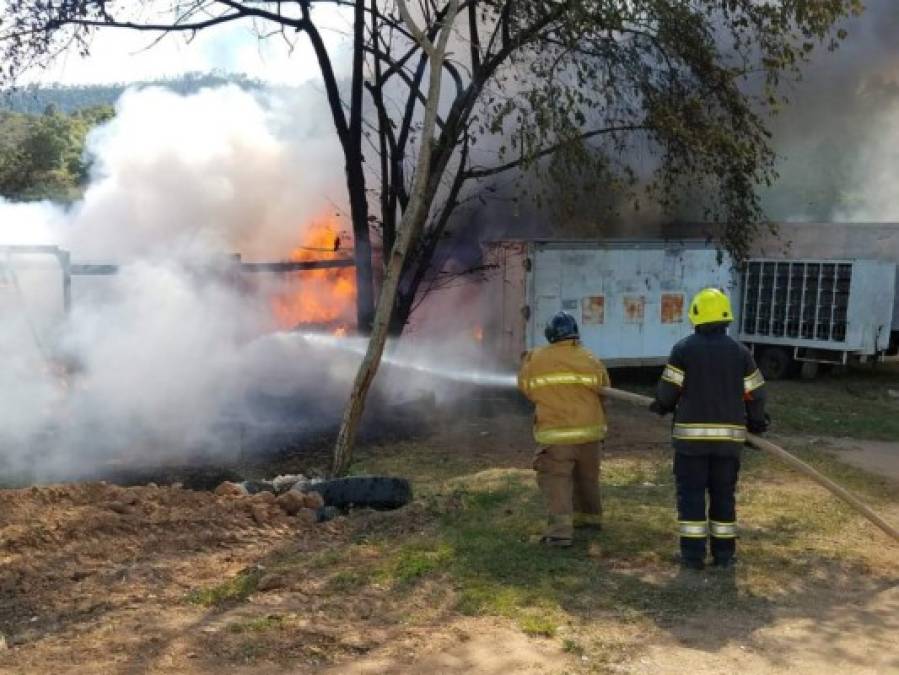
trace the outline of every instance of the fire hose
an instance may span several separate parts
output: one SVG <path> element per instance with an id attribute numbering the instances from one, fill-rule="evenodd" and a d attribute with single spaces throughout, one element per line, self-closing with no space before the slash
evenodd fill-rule
<path id="1" fill-rule="evenodd" d="M 899 542 L 899 532 L 869 507 L 852 494 L 805 462 L 779 446 L 753 434 L 748 434 L 746 444 L 769 453 L 813 480 L 842 500 L 888 535 L 894 542 Z M 608 387 L 603 389 L 602 394 L 610 398 L 643 406 L 647 406 L 653 401 L 649 397 Z"/>
<path id="2" fill-rule="evenodd" d="M 748 434 L 747 443 L 751 446 L 771 454 L 821 485 L 834 495 L 842 500 L 888 535 L 895 542 L 899 542 L 899 532 L 875 512 L 856 497 L 809 465 L 779 446 L 752 434 Z M 516 376 L 509 374 L 486 374 L 451 369 L 417 366 L 396 358 L 385 357 L 383 362 L 402 367 L 409 368 L 448 379 L 492 386 L 516 387 Z M 330 346 L 334 346 L 361 354 L 365 352 L 361 344 L 353 346 L 345 340 L 339 340 L 331 336 L 324 336 L 306 333 L 301 335 L 305 339 Z M 634 393 L 607 387 L 602 390 L 604 396 L 646 407 L 653 399 Z"/>

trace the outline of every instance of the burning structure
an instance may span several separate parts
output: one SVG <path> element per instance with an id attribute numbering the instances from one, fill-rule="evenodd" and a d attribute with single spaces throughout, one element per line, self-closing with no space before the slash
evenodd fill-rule
<path id="1" fill-rule="evenodd" d="M 74 302 L 67 317 L 60 299 L 46 305 L 60 319 L 43 322 L 35 309 L 65 282 L 57 276 L 24 288 L 32 314 L 27 320 L 3 322 L 0 339 L 10 364 L 0 375 L 0 431 L 5 437 L 0 463 L 55 475 L 115 458 L 164 458 L 190 448 L 233 448 L 234 431 L 222 419 L 268 428 L 317 428 L 323 419 L 336 417 L 355 360 L 278 332 L 302 326 L 333 334 L 350 328 L 356 290 L 351 267 L 341 267 L 351 246 L 334 211 L 346 190 L 340 150 L 331 130 L 330 114 L 319 96 L 304 97 L 302 92 L 244 92 L 229 86 L 184 97 L 157 88 L 128 92 L 119 103 L 116 117 L 90 136 L 91 180 L 81 201 L 63 208 L 47 204 L 0 204 L 0 244 L 55 245 L 71 251 L 75 264 L 115 262 L 117 274 L 75 274 L 70 288 Z M 491 237 L 564 235 L 568 232 L 539 232 L 546 215 L 532 209 L 512 224 L 507 201 L 491 213 L 509 229 L 489 228 Z M 64 406 L 56 406 L 59 380 L 41 365 L 47 347 L 80 369 Z M 480 301 L 477 291 L 463 296 L 447 290 L 444 297 L 459 300 L 451 313 L 437 303 L 423 311 L 438 331 L 458 320 L 458 305 Z M 810 87 L 861 104 L 865 94 L 856 70 L 841 74 L 840 87 Z M 481 365 L 481 340 L 489 341 L 488 326 L 476 323 L 465 328 L 468 352 L 459 360 Z M 37 453 L 33 441 L 48 429 L 46 410 L 56 405 L 52 427 L 66 429 L 64 443 Z M 596 323 L 609 316 L 613 307 L 593 292 L 585 316 Z M 893 166 L 886 155 L 850 176 L 853 187 L 870 183 L 867 167 Z M 807 123 L 807 111 L 829 111 L 829 104 L 805 106 L 800 122 L 817 140 L 822 134 Z M 870 47 L 861 39 L 849 48 L 867 64 Z M 233 267 L 221 261 L 240 251 L 242 274 L 235 278 Z M 12 309 L 20 305 L 12 284 L 0 290 Z M 879 108 L 878 120 L 895 115 L 892 102 Z M 877 138 L 863 155 L 890 146 Z M 640 221 L 639 237 L 654 236 L 651 227 Z M 589 225 L 597 232 L 595 205 L 591 201 Z M 668 303 L 669 318 L 677 317 L 677 302 Z M 331 267 L 300 269 L 321 260 Z M 638 317 L 641 303 L 631 304 L 630 314 Z M 197 274 L 198 269 L 216 269 L 216 274 Z M 301 97 L 304 115 L 295 115 Z M 872 18 L 870 25 L 888 25 Z"/>
<path id="2" fill-rule="evenodd" d="M 298 327 L 320 327 L 345 333 L 354 321 L 356 291 L 354 274 L 349 267 L 310 269 L 301 274 L 292 272 L 272 298 L 272 306 L 279 328 L 292 329 Z M 325 216 L 316 219 L 302 228 L 302 242 L 291 252 L 290 262 L 306 262 L 349 261 L 348 253 L 340 246 L 348 241 L 346 233 L 341 234 L 339 222 L 335 216 Z"/>
<path id="3" fill-rule="evenodd" d="M 0 342 L 9 358 L 0 376 L 0 433 L 3 437 L 0 465 L 5 475 L 31 479 L 71 477 L 108 463 L 161 463 L 200 454 L 210 459 L 238 455 L 248 442 L 242 428 L 312 433 L 337 418 L 354 363 L 279 332 L 299 327 L 344 332 L 352 323 L 355 288 L 349 252 L 353 248 L 328 202 L 329 189 L 339 190 L 341 169 L 334 161 L 333 141 L 307 135 L 294 127 L 288 99 L 276 101 L 228 87 L 185 97 L 156 89 L 126 93 L 113 120 L 93 133 L 88 142 L 95 164 L 83 200 L 66 208 L 45 204 L 0 204 L 0 243 L 9 246 L 47 247 L 24 257 L 6 249 L 0 260 L 7 272 L 0 293 L 6 319 L 0 326 Z M 67 365 L 67 388 L 61 391 L 57 363 Z"/>

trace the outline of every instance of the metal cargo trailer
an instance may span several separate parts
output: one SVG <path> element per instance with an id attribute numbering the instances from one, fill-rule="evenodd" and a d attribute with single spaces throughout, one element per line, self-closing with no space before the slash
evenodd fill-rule
<path id="1" fill-rule="evenodd" d="M 844 260 L 885 262 L 894 266 L 899 265 L 899 223 L 837 223 L 833 222 L 807 223 L 790 222 L 777 224 L 776 232 L 761 231 L 758 238 L 752 245 L 751 258 L 785 261 Z M 664 232 L 675 240 L 695 238 L 707 238 L 714 239 L 721 235 L 721 227 L 713 224 L 703 223 L 683 223 L 664 227 Z M 897 273 L 894 288 L 894 300 L 892 312 L 892 341 L 887 353 L 895 356 L 899 351 L 899 273 Z"/>
<path id="2" fill-rule="evenodd" d="M 498 242 L 487 245 L 487 260 L 499 269 L 488 288 L 490 306 L 497 308 L 494 324 L 486 326 L 489 341 L 507 363 L 516 362 L 522 351 L 546 343 L 542 332 L 547 320 L 559 310 L 568 311 L 577 318 L 584 344 L 611 366 L 661 365 L 665 362 L 674 343 L 693 331 L 686 313 L 690 298 L 704 287 L 719 287 L 732 294 L 736 286 L 729 259 L 703 242 L 671 243 L 636 241 L 607 243 L 589 242 L 534 241 L 530 242 Z"/>
<path id="3" fill-rule="evenodd" d="M 623 242 L 509 241 L 486 244 L 486 262 L 497 269 L 486 287 L 493 320 L 484 327 L 486 340 L 500 360 L 513 367 L 523 351 L 545 343 L 543 325 L 556 312 L 564 308 L 578 318 L 584 343 L 612 366 L 663 364 L 673 344 L 692 331 L 685 308 L 693 294 L 709 285 L 729 291 L 734 305 L 735 320 L 730 333 L 752 348 L 766 377 L 774 379 L 790 374 L 799 363 L 805 376 L 813 376 L 819 363 L 843 364 L 851 360 L 875 358 L 896 352 L 899 323 L 899 281 L 896 262 L 861 260 L 787 259 L 752 259 L 738 275 L 733 272 L 731 260 L 704 242 L 627 241 Z"/>
<path id="4" fill-rule="evenodd" d="M 753 259 L 748 262 L 742 273 L 742 297 L 738 337 L 756 351 L 760 367 L 769 378 L 784 377 L 794 362 L 803 363 L 803 375 L 813 375 L 818 363 L 845 364 L 851 358 L 878 357 L 890 349 L 892 331 L 899 317 L 895 316 L 897 264 L 865 260 L 795 260 Z"/>

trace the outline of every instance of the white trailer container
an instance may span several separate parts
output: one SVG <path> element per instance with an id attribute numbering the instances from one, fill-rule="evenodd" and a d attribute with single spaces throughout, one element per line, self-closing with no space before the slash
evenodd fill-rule
<path id="1" fill-rule="evenodd" d="M 895 350 L 899 319 L 896 302 L 897 268 L 895 263 L 866 260 L 803 260 L 751 259 L 742 270 L 740 299 L 741 317 L 736 334 L 756 352 L 760 367 L 770 378 L 776 379 L 789 373 L 793 364 L 798 363 L 806 376 L 814 375 L 819 363 L 844 364 L 851 358 L 877 357 Z"/>
<path id="2" fill-rule="evenodd" d="M 894 314 L 897 272 L 896 263 L 852 260 L 753 260 L 740 272 L 735 271 L 730 259 L 706 242 L 616 241 L 509 241 L 488 243 L 485 256 L 497 269 L 487 286 L 490 304 L 497 309 L 492 324 L 485 326 L 486 335 L 501 360 L 512 366 L 523 351 L 545 343 L 543 329 L 548 319 L 561 309 L 572 313 L 579 322 L 583 342 L 610 366 L 663 365 L 673 344 L 693 331 L 687 315 L 689 301 L 701 288 L 718 287 L 730 293 L 736 316 L 731 332 L 757 352 L 762 368 L 773 378 L 786 376 L 794 363 L 844 363 L 856 357 L 876 357 L 888 351 L 899 320 Z"/>
<path id="3" fill-rule="evenodd" d="M 492 306 L 500 308 L 494 324 L 487 327 L 487 333 L 500 354 L 510 363 L 518 358 L 522 351 L 545 343 L 543 329 L 548 319 L 559 310 L 568 311 L 578 319 L 583 343 L 611 366 L 659 365 L 664 363 L 674 343 L 693 330 L 686 313 L 689 300 L 698 291 L 711 285 L 733 293 L 737 282 L 728 259 L 712 247 L 700 242 L 678 244 L 638 241 L 608 243 L 531 241 L 527 242 L 498 242 L 487 245 L 487 260 L 498 267 L 497 275 L 488 286 Z"/>

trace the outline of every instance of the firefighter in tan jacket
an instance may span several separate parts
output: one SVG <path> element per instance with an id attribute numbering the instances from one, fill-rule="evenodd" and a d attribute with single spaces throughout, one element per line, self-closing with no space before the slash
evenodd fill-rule
<path id="1" fill-rule="evenodd" d="M 608 373 L 601 361 L 580 344 L 577 322 L 570 314 L 559 312 L 547 324 L 545 332 L 549 345 L 526 353 L 518 378 L 518 386 L 524 394 L 536 406 L 534 435 L 539 447 L 534 462 L 538 485 L 544 497 L 549 513 L 549 525 L 540 543 L 555 546 L 571 546 L 574 527 L 601 528 L 601 505 L 599 488 L 600 444 L 606 434 L 606 418 L 600 390 L 610 384 Z"/>

